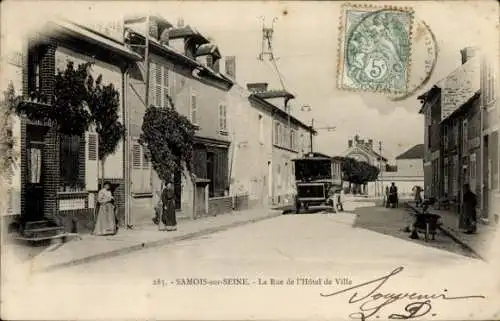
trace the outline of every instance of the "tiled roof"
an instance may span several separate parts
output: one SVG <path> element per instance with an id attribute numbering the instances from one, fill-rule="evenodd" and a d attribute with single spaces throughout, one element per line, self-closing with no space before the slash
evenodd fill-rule
<path id="1" fill-rule="evenodd" d="M 396 157 L 396 159 L 423 159 L 424 157 L 424 144 L 418 144 L 416 145 L 405 152 Z"/>

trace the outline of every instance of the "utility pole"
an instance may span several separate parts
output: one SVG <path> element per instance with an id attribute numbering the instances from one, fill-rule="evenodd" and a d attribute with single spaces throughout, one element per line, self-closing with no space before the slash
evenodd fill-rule
<path id="1" fill-rule="evenodd" d="M 263 61 L 264 56 L 268 56 L 271 60 L 275 58 L 274 57 L 272 50 L 272 44 L 274 29 L 274 23 L 276 22 L 277 18 L 273 18 L 271 27 L 266 27 L 265 24 L 265 18 L 261 17 L 263 22 L 262 27 L 262 33 L 261 52 L 258 57 L 259 60 Z"/>
<path id="2" fill-rule="evenodd" d="M 310 136 L 310 152 L 313 153 L 313 138 L 314 132 L 313 134 L 314 130 L 314 118 L 311 119 Z"/>
<path id="3" fill-rule="evenodd" d="M 382 143 L 383 142 L 379 141 L 379 173 L 381 185 L 381 195 L 384 196 L 384 185 L 382 169 Z"/>

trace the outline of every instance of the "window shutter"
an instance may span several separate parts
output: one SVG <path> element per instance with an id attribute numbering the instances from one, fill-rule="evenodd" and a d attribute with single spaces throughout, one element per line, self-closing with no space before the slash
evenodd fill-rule
<path id="1" fill-rule="evenodd" d="M 197 102 L 196 98 L 197 98 L 195 94 L 191 94 L 191 119 L 194 124 L 197 124 Z"/>
<path id="2" fill-rule="evenodd" d="M 149 84 L 149 104 L 157 106 L 156 95 L 156 91 L 155 78 L 156 74 L 157 66 L 154 62 L 151 62 L 150 65 Z"/>
<path id="3" fill-rule="evenodd" d="M 141 192 L 151 192 L 151 178 L 150 161 L 148 151 L 147 149 L 141 146 L 142 152 L 143 167 L 142 168 L 142 177 Z"/>
<path id="4" fill-rule="evenodd" d="M 163 101 L 163 105 L 166 107 L 170 108 L 173 106 L 170 106 L 169 102 L 169 98 L 168 98 L 170 93 L 169 88 L 169 70 L 167 67 L 163 66 L 162 68 L 163 70 L 162 77 Z"/>
<path id="5" fill-rule="evenodd" d="M 132 156 L 132 165 L 134 169 L 140 169 L 141 167 L 141 147 L 138 143 L 134 143 L 133 145 Z"/>
<path id="6" fill-rule="evenodd" d="M 85 135 L 86 148 L 85 149 L 85 182 L 86 190 L 91 191 L 96 191 L 98 188 L 98 137 L 97 133 L 93 132 L 86 132 Z"/>
<path id="7" fill-rule="evenodd" d="M 160 107 L 164 107 L 165 105 L 163 101 L 162 103 L 162 80 L 163 72 L 162 74 L 163 67 L 159 65 L 156 65 L 155 76 L 155 95 L 156 105 Z"/>

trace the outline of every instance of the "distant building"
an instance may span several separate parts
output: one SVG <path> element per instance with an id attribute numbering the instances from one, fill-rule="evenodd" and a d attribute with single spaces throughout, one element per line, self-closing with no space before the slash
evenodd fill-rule
<path id="1" fill-rule="evenodd" d="M 387 164 L 387 159 L 374 150 L 373 139 L 364 140 L 359 138 L 359 135 L 355 135 L 354 139 L 348 139 L 348 149 L 341 156 L 352 158 L 361 161 L 367 162 L 367 163 L 380 169 L 382 173 L 385 172 Z M 367 184 L 365 193 L 369 195 L 380 195 L 381 191 L 382 191 L 380 178 L 383 174 L 379 176 L 379 180 Z"/>
<path id="2" fill-rule="evenodd" d="M 388 171 L 384 176 L 384 185 L 387 186 L 394 182 L 398 188 L 398 193 L 401 195 L 411 195 L 413 187 L 418 185 L 419 186 L 424 187 L 424 144 L 418 144 L 396 157 L 396 165 L 395 167 L 396 171 Z"/>

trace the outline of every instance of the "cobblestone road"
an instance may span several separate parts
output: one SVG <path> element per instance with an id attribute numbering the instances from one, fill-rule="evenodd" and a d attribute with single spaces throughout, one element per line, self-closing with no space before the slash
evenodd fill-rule
<path id="1" fill-rule="evenodd" d="M 427 242 L 422 238 L 418 240 L 409 239 L 409 233 L 405 232 L 404 228 L 412 223 L 412 217 L 407 209 L 401 207 L 397 209 L 389 209 L 380 206 L 359 208 L 355 212 L 358 216 L 353 227 L 366 229 L 375 232 L 399 238 L 403 241 L 411 242 L 452 252 L 458 254 L 470 257 L 475 257 L 473 253 L 458 244 L 449 237 L 439 231 L 436 236 L 436 240 L 430 240 Z"/>

